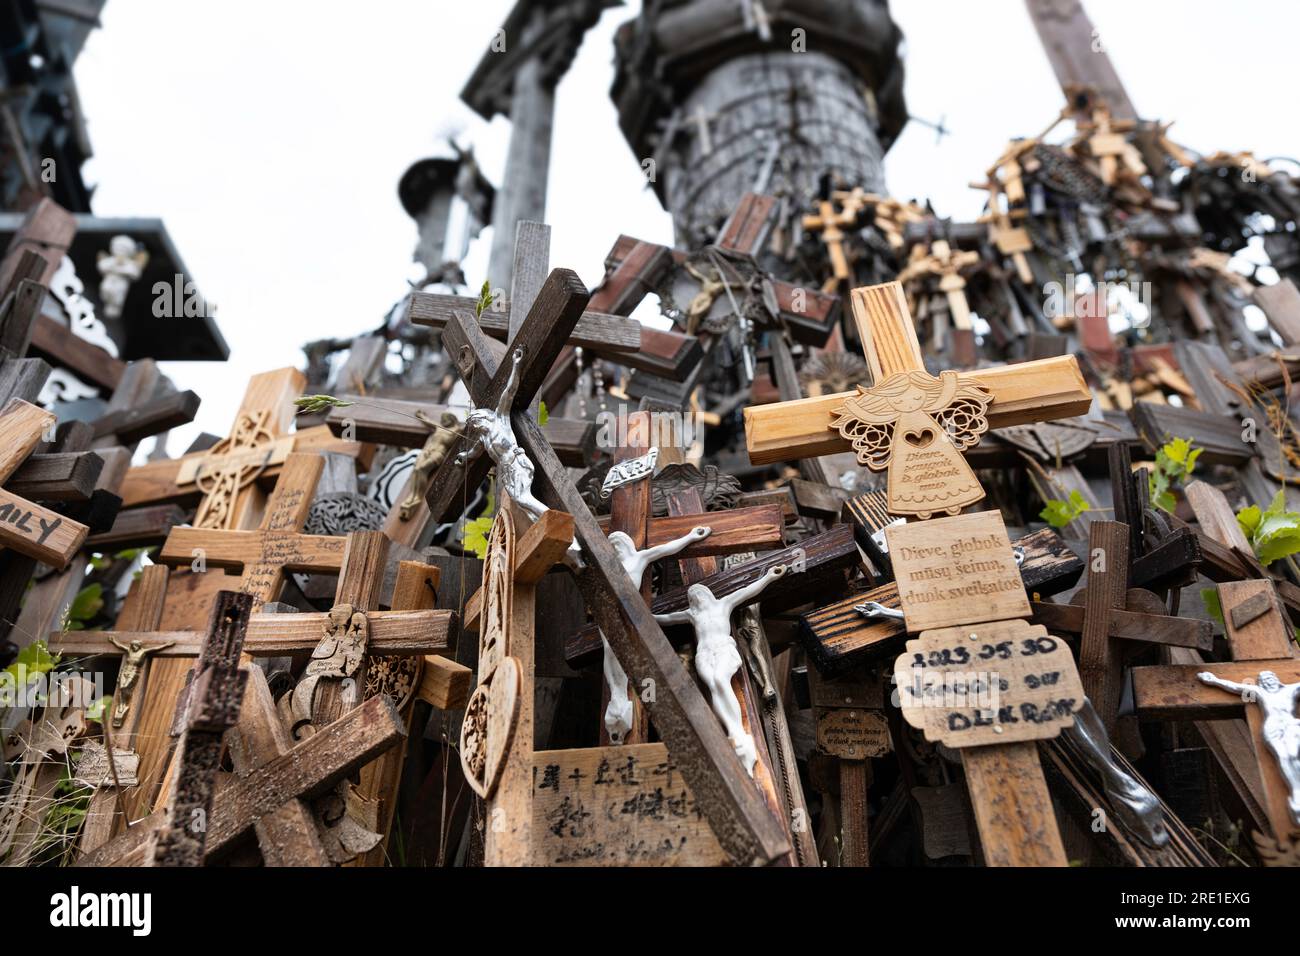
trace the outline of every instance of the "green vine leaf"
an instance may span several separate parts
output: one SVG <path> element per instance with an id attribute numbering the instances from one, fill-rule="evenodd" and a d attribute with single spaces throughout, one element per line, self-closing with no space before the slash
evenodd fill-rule
<path id="1" fill-rule="evenodd" d="M 476 304 L 475 313 L 476 318 L 480 318 L 484 312 L 492 305 L 493 297 L 490 282 L 485 279 L 481 287 L 479 296 Z"/>
<path id="2" fill-rule="evenodd" d="M 1284 491 L 1279 491 L 1266 510 L 1262 511 L 1255 504 L 1244 508 L 1236 514 L 1239 526 L 1250 542 L 1257 558 L 1265 565 L 1300 552 L 1300 512 L 1287 511 Z"/>
<path id="3" fill-rule="evenodd" d="M 544 426 L 548 423 L 549 417 L 549 413 L 545 402 L 539 400 L 538 423 L 539 426 Z"/>
<path id="4" fill-rule="evenodd" d="M 1191 440 L 1175 437 L 1161 447 L 1157 453 L 1154 466 L 1149 475 L 1149 495 L 1153 504 L 1169 513 L 1174 513 L 1177 503 L 1174 491 L 1175 487 L 1188 481 L 1203 450 L 1195 448 Z"/>
<path id="5" fill-rule="evenodd" d="M 465 522 L 462 543 L 465 550 L 474 554 L 482 561 L 486 558 L 488 547 L 487 535 L 491 532 L 493 521 L 492 516 L 484 516 Z"/>
<path id="6" fill-rule="evenodd" d="M 1089 503 L 1078 490 L 1071 490 L 1068 500 L 1050 499 L 1046 502 L 1046 506 L 1038 515 L 1053 528 L 1061 529 L 1068 525 L 1091 507 Z"/>

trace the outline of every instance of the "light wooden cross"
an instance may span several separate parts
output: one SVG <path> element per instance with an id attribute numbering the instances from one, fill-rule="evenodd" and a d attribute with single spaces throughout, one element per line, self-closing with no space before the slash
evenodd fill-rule
<path id="1" fill-rule="evenodd" d="M 1300 662 L 1292 636 L 1292 628 L 1283 614 L 1271 581 L 1256 580 L 1220 583 L 1217 587 L 1232 661 L 1207 664 L 1198 652 L 1182 649 L 1170 650 L 1170 664 L 1134 668 L 1132 672 L 1133 702 L 1139 719 L 1206 721 L 1239 718 L 1244 713 L 1255 758 L 1255 768 L 1242 768 L 1245 791 L 1240 795 L 1252 813 L 1257 827 L 1280 844 L 1293 843 L 1300 837 L 1300 828 L 1288 813 L 1289 790 L 1262 733 L 1263 719 L 1258 706 L 1244 703 L 1242 697 L 1202 683 L 1196 675 L 1206 671 L 1219 678 L 1245 684 L 1257 683 L 1261 671 L 1273 671 L 1284 685 L 1300 681 Z"/>
<path id="2" fill-rule="evenodd" d="M 1024 620 L 1030 611 L 999 512 L 982 512 L 886 528 L 907 631 L 918 636 L 895 662 L 894 674 L 903 698 L 904 717 L 914 726 L 923 726 L 928 740 L 959 748 L 985 861 L 990 866 L 1066 866 L 1067 861 L 1039 758 L 1037 739 L 1052 739 L 1084 701 L 1069 649 Z M 948 667 L 964 668 L 960 704 L 926 700 L 917 684 L 929 674 L 945 674 Z M 1004 696 L 973 697 L 973 670 L 990 689 L 1005 685 Z M 1026 720 L 1020 705 L 1032 701 L 1042 720 Z"/>
<path id="3" fill-rule="evenodd" d="M 291 452 L 337 452 L 361 458 L 367 449 L 355 442 L 339 441 L 323 426 L 296 433 L 288 432 L 294 416 L 293 400 L 301 395 L 306 378 L 297 369 L 287 368 L 252 376 L 229 436 L 207 451 L 151 462 L 130 469 L 122 488 L 123 508 L 201 497 L 193 523 L 196 528 L 211 530 L 236 530 L 253 524 L 264 500 L 256 485 L 278 477 Z"/>
<path id="4" fill-rule="evenodd" d="M 534 493 L 552 507 L 573 514 L 576 538 L 583 550 L 586 567 L 577 576 L 586 603 L 633 681 L 639 685 L 650 678 L 657 692 L 650 713 L 724 849 L 739 862 L 768 862 L 788 852 L 788 845 L 748 778 L 703 699 L 625 572 L 600 527 L 526 409 L 589 299 L 585 287 L 573 272 L 561 269 L 551 273 L 533 307 L 507 347 L 523 351 L 519 385 L 511 415 L 515 436 L 536 467 Z M 510 362 L 499 366 L 478 325 L 457 313 L 444 331 L 444 345 L 454 357 L 476 407 L 496 407 L 510 373 Z M 431 513 L 438 519 L 485 477 L 489 462 L 482 455 L 459 467 L 450 454 L 432 480 L 427 498 Z"/>
<path id="5" fill-rule="evenodd" d="M 832 275 L 822 285 L 823 292 L 832 293 L 844 282 L 850 281 L 853 276 L 844 251 L 843 242 L 846 237 L 843 229 L 854 227 L 861 209 L 856 202 L 850 202 L 846 196 L 845 208 L 837 211 L 833 201 L 819 200 L 817 214 L 804 216 L 802 220 L 803 229 L 819 233 L 831 261 Z"/>
<path id="6" fill-rule="evenodd" d="M 165 822 L 153 832 L 145 852 L 145 866 L 193 867 L 202 866 L 215 785 L 220 765 L 224 733 L 238 721 L 247 674 L 238 667 L 252 600 L 249 595 L 230 591 L 221 591 L 214 606 L 211 621 L 202 642 L 177 751 L 176 777 L 165 813 Z"/>
<path id="7" fill-rule="evenodd" d="M 342 564 L 346 539 L 333 536 L 302 534 L 300 530 L 309 512 L 316 484 L 324 467 L 324 460 L 320 455 L 295 453 L 284 459 L 275 489 L 267 503 L 257 530 L 233 530 L 181 527 L 172 530 L 157 557 L 158 562 L 174 566 L 190 565 L 201 561 L 203 566 L 230 570 L 240 574 L 239 589 L 253 596 L 255 609 L 278 598 L 287 576 L 290 572 L 337 573 Z"/>
<path id="8" fill-rule="evenodd" d="M 59 568 L 65 567 L 80 548 L 90 530 L 85 526 L 0 487 L 0 544 L 43 563 Z M 0 413 L 0 483 L 6 482 L 52 429 L 56 419 L 54 415 L 20 399 L 11 399 Z"/>
<path id="9" fill-rule="evenodd" d="M 993 396 L 986 415 L 991 428 L 1084 415 L 1093 399 L 1074 356 L 1070 355 L 1011 365 L 979 369 L 977 373 L 962 373 L 958 380 L 980 382 Z M 852 444 L 830 426 L 834 411 L 857 393 L 845 392 L 774 404 L 747 407 L 744 411 L 747 448 L 751 462 L 757 465 L 834 454 L 850 450 Z M 879 384 L 897 373 L 923 371 L 925 366 L 901 286 L 897 282 L 852 290 L 852 306 L 865 356 L 875 383 Z"/>
<path id="10" fill-rule="evenodd" d="M 308 514 L 316 484 L 325 464 L 320 455 L 294 453 L 284 461 L 276 488 L 267 502 L 257 531 L 174 528 L 156 558 L 159 563 L 198 569 L 201 573 L 174 572 L 166 610 L 177 630 L 192 631 L 200 627 L 216 589 L 235 584 L 221 569 L 239 571 L 238 589 L 254 598 L 254 610 L 278 598 L 289 572 L 336 573 L 342 565 L 346 543 L 345 538 L 298 534 Z M 137 696 L 136 749 L 140 757 L 140 788 L 126 799 L 127 814 L 141 815 L 151 809 L 157 787 L 164 786 L 168 752 L 167 730 L 171 727 L 175 702 L 184 688 L 190 661 L 173 659 L 170 651 L 148 665 L 151 687 L 144 697 Z"/>

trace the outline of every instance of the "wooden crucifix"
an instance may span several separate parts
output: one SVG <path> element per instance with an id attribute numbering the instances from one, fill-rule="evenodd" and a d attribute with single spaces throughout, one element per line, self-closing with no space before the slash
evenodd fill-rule
<path id="1" fill-rule="evenodd" d="M 1257 770 L 1242 780 L 1248 792 L 1241 794 L 1245 803 L 1258 805 L 1257 826 L 1282 847 L 1300 840 L 1300 799 L 1300 778 L 1295 771 L 1296 745 L 1283 715 L 1294 718 L 1295 700 L 1288 709 L 1278 706 L 1279 701 L 1263 697 L 1272 692 L 1271 679 L 1283 686 L 1300 682 L 1300 663 L 1291 632 L 1271 581 L 1256 580 L 1220 583 L 1217 587 L 1232 661 L 1208 663 L 1196 652 L 1170 653 L 1172 664 L 1133 668 L 1132 675 L 1133 702 L 1138 718 L 1176 720 L 1223 720 L 1245 715 Z M 1249 686 L 1260 686 L 1260 701 L 1252 698 Z M 1279 759 L 1278 747 L 1290 755 L 1289 763 Z"/>
<path id="2" fill-rule="evenodd" d="M 278 599 L 288 572 L 336 573 L 342 565 L 346 543 L 345 538 L 301 534 L 324 463 L 320 455 L 294 453 L 285 458 L 275 489 L 266 503 L 257 530 L 220 530 L 183 527 L 174 528 L 155 559 L 160 563 L 189 569 L 194 573 L 174 571 L 167 608 L 175 630 L 195 631 L 199 615 L 205 614 L 216 588 L 233 586 L 253 597 L 255 611 L 267 602 Z M 140 711 L 136 725 L 137 751 L 140 756 L 140 790 L 127 800 L 127 812 L 138 815 L 152 807 L 153 794 L 163 784 L 168 752 L 166 731 L 171 727 L 175 702 L 184 688 L 190 661 L 164 658 L 149 664 L 151 689 L 137 705 Z M 222 571 L 227 568 L 240 574 L 237 585 Z"/>
<path id="3" fill-rule="evenodd" d="M 248 594 L 222 590 L 213 608 L 212 617 L 199 654 L 178 747 L 176 778 L 165 813 L 166 821 L 152 833 L 146 853 L 146 866 L 202 866 L 216 779 L 220 766 L 224 733 L 237 722 L 248 673 L 238 668 L 252 600 Z"/>
<path id="4" fill-rule="evenodd" d="M 573 272 L 563 269 L 552 271 L 529 314 L 507 347 L 522 353 L 517 391 L 510 418 L 518 445 L 536 467 L 536 494 L 555 508 L 573 515 L 576 539 L 584 554 L 584 567 L 576 577 L 589 607 L 634 684 L 652 680 L 656 691 L 650 714 L 723 848 L 739 863 L 769 862 L 788 852 L 788 844 L 743 770 L 704 701 L 619 562 L 615 552 L 534 421 L 524 412 L 588 301 L 587 289 Z M 478 325 L 455 314 L 443 337 L 476 406 L 495 408 L 511 375 L 513 362 L 497 363 Z M 427 500 L 434 518 L 439 518 L 485 477 L 488 464 L 483 455 L 458 465 L 459 452 L 471 450 L 463 439 L 456 455 L 448 457 L 431 482 Z"/>
<path id="5" fill-rule="evenodd" d="M 1085 414 L 1093 398 L 1072 355 L 964 373 L 947 372 L 934 379 L 926 371 L 901 285 L 891 283 L 852 290 L 852 306 L 874 384 L 870 389 L 745 408 L 746 444 L 752 464 L 764 464 L 853 450 L 873 470 L 889 469 L 889 512 L 925 516 L 962 507 L 982 498 L 984 493 L 960 454 L 987 429 Z"/>

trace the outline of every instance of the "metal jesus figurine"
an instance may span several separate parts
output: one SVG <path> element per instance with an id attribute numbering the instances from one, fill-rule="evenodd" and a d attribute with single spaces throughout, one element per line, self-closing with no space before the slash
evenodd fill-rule
<path id="1" fill-rule="evenodd" d="M 707 537 L 712 532 L 709 527 L 697 526 L 685 535 L 655 547 L 637 550 L 629 536 L 621 531 L 612 532 L 608 538 L 635 587 L 639 588 L 646 570 L 656 561 L 678 553 L 691 544 Z M 628 693 L 628 677 L 602 632 L 601 636 L 604 649 L 603 673 L 610 692 L 610 699 L 604 714 L 604 724 L 611 741 L 620 744 L 632 726 L 633 705 Z"/>
<path id="2" fill-rule="evenodd" d="M 1201 682 L 1241 696 L 1243 702 L 1257 704 L 1265 714 L 1261 732 L 1266 743 L 1277 759 L 1280 771 L 1289 788 L 1288 809 L 1293 822 L 1300 826 L 1300 723 L 1295 716 L 1296 699 L 1300 696 L 1300 682 L 1284 685 L 1273 671 L 1265 670 L 1258 673 L 1258 684 L 1244 684 L 1222 679 L 1207 671 L 1198 673 L 1197 677 Z"/>
<path id="3" fill-rule="evenodd" d="M 129 645 L 120 643 L 116 638 L 110 638 L 110 642 L 122 650 L 124 654 L 119 672 L 112 724 L 114 728 L 121 728 L 130 709 L 135 689 L 141 674 L 144 661 L 149 654 L 163 650 L 173 645 L 176 641 L 169 641 L 146 649 L 139 640 L 131 641 Z"/>
<path id="4" fill-rule="evenodd" d="M 752 601 L 771 583 L 785 574 L 788 567 L 780 565 L 770 569 L 754 583 L 718 599 L 704 584 L 693 584 L 687 589 L 688 610 L 653 616 L 662 624 L 692 623 L 697 637 L 695 659 L 697 672 L 709 690 L 713 709 L 728 735 L 737 755 L 752 778 L 757 758 L 757 748 L 753 737 L 744 730 L 739 702 L 731 685 L 731 679 L 742 665 L 742 658 L 732 634 L 730 616 L 735 609 Z"/>
<path id="5" fill-rule="evenodd" d="M 549 508 L 532 494 L 532 486 L 536 468 L 517 441 L 510 419 L 511 409 L 519 384 L 519 366 L 523 358 L 523 350 L 516 348 L 513 353 L 511 372 L 496 409 L 475 408 L 469 413 L 465 421 L 466 435 L 476 443 L 472 450 L 459 453 L 455 463 L 462 466 L 480 449 L 486 450 L 496 466 L 498 488 L 535 519 L 539 519 Z M 567 561 L 580 563 L 580 550 L 576 540 L 570 545 Z"/>

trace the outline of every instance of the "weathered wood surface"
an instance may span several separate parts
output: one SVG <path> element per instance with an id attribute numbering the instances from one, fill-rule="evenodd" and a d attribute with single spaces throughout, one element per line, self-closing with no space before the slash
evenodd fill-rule
<path id="1" fill-rule="evenodd" d="M 205 860 L 210 863 L 253 827 L 258 819 L 275 812 L 293 798 L 309 799 L 325 793 L 358 768 L 404 739 L 403 726 L 389 698 L 381 696 L 369 700 L 280 757 L 243 776 L 220 784 L 214 799 L 205 848 Z M 120 836 L 79 860 L 77 865 L 90 867 L 138 865 L 149 835 L 163 824 L 164 815 L 155 813 L 138 822 Z"/>

